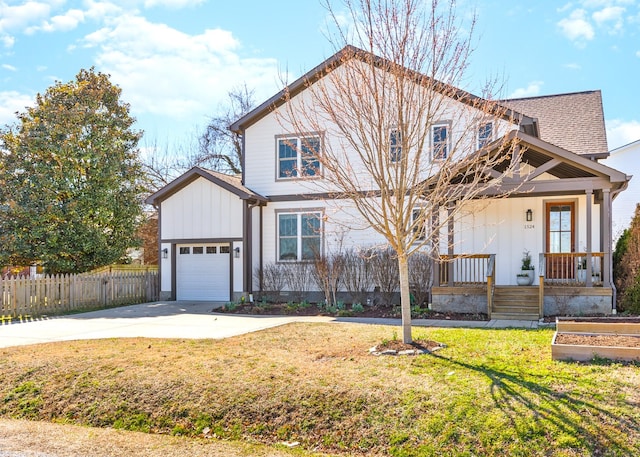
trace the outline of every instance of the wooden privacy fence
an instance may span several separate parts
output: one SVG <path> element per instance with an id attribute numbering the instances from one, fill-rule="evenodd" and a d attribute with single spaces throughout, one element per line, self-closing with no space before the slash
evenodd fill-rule
<path id="1" fill-rule="evenodd" d="M 40 278 L 16 277 L 0 280 L 0 315 L 2 319 L 59 314 L 75 310 L 95 309 L 113 306 L 141 303 L 158 300 L 158 272 L 115 273 L 70 275 L 53 275 Z"/>

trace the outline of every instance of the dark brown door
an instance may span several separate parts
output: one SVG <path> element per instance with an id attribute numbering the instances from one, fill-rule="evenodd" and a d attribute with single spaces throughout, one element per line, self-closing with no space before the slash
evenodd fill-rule
<path id="1" fill-rule="evenodd" d="M 550 279 L 573 279 L 575 275 L 573 257 L 571 253 L 575 252 L 575 202 L 547 202 L 545 206 L 546 212 L 546 254 L 548 252 L 546 264 L 546 277 Z"/>

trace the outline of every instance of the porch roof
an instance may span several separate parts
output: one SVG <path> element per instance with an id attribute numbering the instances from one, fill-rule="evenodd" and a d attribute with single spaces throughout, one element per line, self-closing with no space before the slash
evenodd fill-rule
<path id="1" fill-rule="evenodd" d="M 533 168 L 532 172 L 509 178 L 501 176 L 508 164 L 504 162 L 492 170 L 495 174 L 487 178 L 500 176 L 500 182 L 480 194 L 484 196 L 512 192 L 509 196 L 538 195 L 560 195 L 591 190 L 609 189 L 614 192 L 624 190 L 631 177 L 624 173 L 602 164 L 588 157 L 574 153 L 521 131 L 510 131 L 505 137 L 494 142 L 495 147 L 485 153 L 489 154 L 494 153 L 506 142 L 516 142 L 522 151 L 521 162 Z M 550 179 L 544 179 L 544 174 L 550 175 Z M 463 183 L 464 179 L 459 182 Z"/>

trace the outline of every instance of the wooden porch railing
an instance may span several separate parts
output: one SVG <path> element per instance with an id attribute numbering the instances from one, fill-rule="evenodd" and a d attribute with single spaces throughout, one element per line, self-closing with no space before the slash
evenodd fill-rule
<path id="1" fill-rule="evenodd" d="M 539 312 L 539 317 L 540 319 L 544 317 L 544 278 L 546 273 L 545 268 L 545 254 L 540 252 L 539 259 L 539 290 L 538 292 L 539 296 L 538 300 Z"/>
<path id="2" fill-rule="evenodd" d="M 444 255 L 440 255 L 439 270 L 439 286 L 460 286 L 483 285 L 487 283 L 487 279 L 490 273 L 493 279 L 495 274 L 494 267 L 492 272 L 489 270 L 491 258 L 495 259 L 495 255 L 491 254 L 459 254 L 454 256 Z"/>
<path id="3" fill-rule="evenodd" d="M 544 284 L 549 285 L 582 286 L 597 286 L 602 285 L 602 279 L 604 252 L 598 252 L 588 253 L 581 252 L 577 253 L 544 253 L 540 255 L 541 276 L 544 276 Z M 541 268 L 544 267 L 544 275 Z"/>
<path id="4" fill-rule="evenodd" d="M 487 310 L 488 318 L 490 321 L 492 312 L 494 291 L 495 287 L 495 254 L 491 254 L 488 262 L 487 269 L 487 274 L 486 278 L 487 286 Z"/>

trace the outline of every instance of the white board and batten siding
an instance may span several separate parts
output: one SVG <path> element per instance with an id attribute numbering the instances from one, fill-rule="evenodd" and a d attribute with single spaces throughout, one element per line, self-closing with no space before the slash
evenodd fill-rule
<path id="1" fill-rule="evenodd" d="M 167 258 L 161 258 L 161 286 L 163 292 L 171 293 L 174 283 L 176 288 L 174 295 L 177 300 L 230 301 L 232 291 L 243 291 L 242 258 L 234 258 L 234 248 L 242 248 L 241 239 L 243 235 L 243 201 L 236 195 L 201 177 L 161 202 L 161 250 L 167 249 Z"/>
<path id="2" fill-rule="evenodd" d="M 161 236 L 163 240 L 174 239 L 205 239 L 242 238 L 243 208 L 243 202 L 234 194 L 214 184 L 203 178 L 198 179 L 162 202 L 161 211 L 162 216 L 161 225 Z"/>
<path id="3" fill-rule="evenodd" d="M 545 206 L 546 202 L 563 201 L 576 201 L 576 218 L 575 251 L 582 252 L 586 251 L 587 223 L 592 225 L 592 251 L 601 251 L 599 219 L 600 205 L 592 205 L 592 221 L 586 221 L 586 197 L 582 195 L 558 197 L 535 197 L 513 198 L 482 202 L 468 202 L 465 209 L 455 224 L 455 233 L 454 252 L 458 254 L 479 253 L 496 254 L 496 284 L 507 285 L 514 285 L 520 268 L 523 251 L 528 250 L 532 257 L 532 262 L 539 273 L 539 254 L 546 250 Z M 447 252 L 447 238 L 446 227 L 440 232 L 441 252 Z M 527 223 L 525 215 L 529 208 L 533 213 L 533 220 Z"/>

